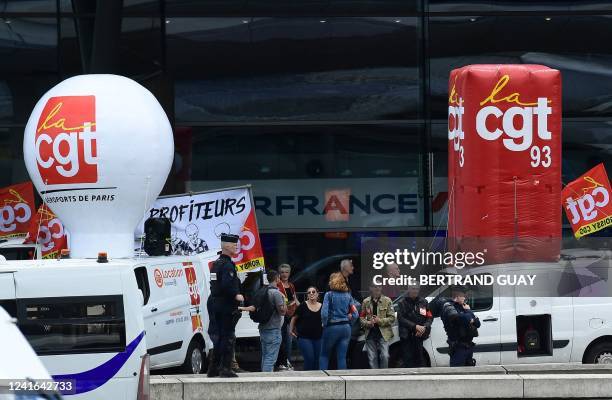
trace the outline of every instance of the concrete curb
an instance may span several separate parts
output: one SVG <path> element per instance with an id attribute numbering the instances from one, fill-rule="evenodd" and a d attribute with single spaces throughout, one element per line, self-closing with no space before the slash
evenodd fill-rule
<path id="1" fill-rule="evenodd" d="M 612 395 L 612 376 L 600 374 L 560 374 L 522 374 L 518 376 L 523 379 L 524 396 L 527 398 L 554 398 L 558 399 L 571 398 L 610 398 Z"/>
<path id="2" fill-rule="evenodd" d="M 352 376 L 344 377 L 346 384 L 346 390 L 345 399 L 360 399 L 364 400 L 387 399 L 446 399 L 450 397 L 458 399 L 484 398 L 488 399 L 501 398 L 523 398 L 523 392 L 522 380 L 519 376 L 501 375 L 479 375 L 475 376 L 463 375 L 427 375 L 423 376 L 413 375 L 409 376 L 377 376 L 368 378 Z"/>
<path id="3" fill-rule="evenodd" d="M 528 398 L 533 399 L 612 398 L 612 365 L 550 364 L 527 365 L 463 367 L 457 368 L 444 367 L 409 369 L 323 371 L 302 371 L 275 373 L 245 373 L 234 379 L 208 378 L 200 375 L 151 376 L 151 400 L 181 400 L 212 399 L 251 400 L 324 399 L 328 400 L 367 399 L 459 399 L 511 399 Z"/>
<path id="4" fill-rule="evenodd" d="M 339 377 L 285 377 L 269 376 L 267 377 L 241 377 L 232 379 L 214 378 L 181 378 L 183 385 L 183 400 L 198 400 L 202 399 L 213 400 L 229 399 L 238 400 L 252 400 L 256 399 L 275 400 L 287 400 L 288 397 L 299 400 L 304 399 L 320 400 L 327 399 L 344 399 L 345 393 L 345 381 Z"/>

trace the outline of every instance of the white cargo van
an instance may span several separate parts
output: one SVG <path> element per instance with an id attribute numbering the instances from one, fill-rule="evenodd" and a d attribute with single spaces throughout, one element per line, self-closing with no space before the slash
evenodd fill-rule
<path id="1" fill-rule="evenodd" d="M 148 361 L 142 312 L 142 297 L 137 287 L 134 272 L 126 262 L 111 262 L 99 265 L 95 260 L 40 260 L 35 261 L 13 261 L 0 264 L 0 303 L 16 318 L 20 329 L 54 379 L 58 381 L 74 381 L 74 389 L 62 392 L 67 396 L 77 399 L 143 399 L 148 389 Z"/>
<path id="2" fill-rule="evenodd" d="M 210 272 L 208 263 L 218 258 L 216 252 L 208 252 L 193 256 L 147 257 L 134 264 L 133 268 L 137 283 L 143 294 L 143 305 L 142 310 L 147 336 L 146 340 L 148 353 L 151 357 L 151 369 L 157 369 L 181 366 L 182 372 L 198 374 L 205 370 L 207 354 L 212 347 L 212 342 L 207 333 L 209 319 L 206 304 L 210 291 Z"/>
<path id="3" fill-rule="evenodd" d="M 479 286 L 470 290 L 468 301 L 472 310 L 480 320 L 479 336 L 475 338 L 474 357 L 478 365 L 544 363 L 612 363 L 612 297 L 542 297 L 541 292 L 533 297 L 524 286 Z M 469 275 L 489 274 L 495 277 L 501 274 L 536 274 L 543 276 L 549 274 L 552 279 L 563 275 L 564 263 L 516 263 L 472 268 Z M 434 318 L 430 338 L 424 342 L 425 356 L 431 366 L 449 366 L 447 337 L 440 318 Z M 397 323 L 393 326 L 394 336 L 391 343 L 391 365 L 398 367 L 402 365 Z M 525 349 L 524 334 L 527 329 L 538 331 L 539 344 L 537 349 Z M 450 297 L 450 287 L 439 287 L 435 291 L 420 293 L 431 301 L 438 296 Z M 610 261 L 604 257 L 608 266 Z M 395 306 L 401 298 L 394 301 Z"/>
<path id="4" fill-rule="evenodd" d="M 6 307 L 17 320 L 19 327 L 55 379 L 75 379 L 76 393 L 65 393 L 68 398 L 106 399 L 127 399 L 144 398 L 148 390 L 149 361 L 151 369 L 181 366 L 188 372 L 200 372 L 204 367 L 205 353 L 212 347 L 206 331 L 208 317 L 205 306 L 208 292 L 209 270 L 204 263 L 206 256 L 194 257 L 150 257 L 138 259 L 121 259 L 100 263 L 93 259 L 36 260 L 32 261 L 6 261 L 0 264 L 0 306 Z"/>

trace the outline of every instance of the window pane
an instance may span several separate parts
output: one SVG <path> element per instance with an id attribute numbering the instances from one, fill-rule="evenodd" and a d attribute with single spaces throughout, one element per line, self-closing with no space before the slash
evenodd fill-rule
<path id="1" fill-rule="evenodd" d="M 26 122 L 35 104 L 39 99 L 57 80 L 57 27 L 55 18 L 5 18 L 0 20 L 0 56 L 3 60 L 0 64 L 0 122 Z"/>
<path id="2" fill-rule="evenodd" d="M 566 184 L 580 176 L 590 169 L 602 162 L 609 168 L 612 163 L 612 121 L 593 122 L 571 121 L 563 121 L 563 146 L 562 150 L 563 154 L 562 177 L 563 183 Z M 564 223 L 568 222 L 564 218 Z"/>
<path id="3" fill-rule="evenodd" d="M 609 1 L 603 0 L 428 0 L 430 12 L 472 12 L 495 11 L 530 11 L 534 12 L 551 11 L 564 12 L 577 10 L 604 11 L 612 9 L 612 5 Z"/>
<path id="4" fill-rule="evenodd" d="M 23 299 L 18 300 L 19 327 L 38 355 L 102 352 L 114 352 L 123 351 L 125 347 L 125 326 L 123 308 L 123 301 L 121 296 L 101 296 L 99 297 L 78 297 L 58 299 Z"/>
<path id="5" fill-rule="evenodd" d="M 589 32 L 596 32 L 603 37 L 612 36 L 612 16 L 579 16 L 527 17 L 503 16 L 494 17 L 463 16 L 459 17 L 435 17 L 430 19 L 431 91 L 432 117 L 437 118 L 446 118 L 447 106 L 448 78 L 451 70 L 465 65 L 482 63 L 543 64 L 562 71 L 563 87 L 563 113 L 565 117 L 612 116 L 612 80 L 610 76 L 612 69 L 612 49 L 603 41 L 589 40 Z"/>
<path id="6" fill-rule="evenodd" d="M 388 120 L 414 118 L 419 115 L 419 87 L 417 17 L 332 18 L 318 17 L 311 18 L 172 18 L 167 26 L 168 66 L 175 78 L 175 110 L 177 122 L 214 121 L 341 120 Z M 194 59 L 193 54 L 201 54 L 207 56 Z"/>
<path id="7" fill-rule="evenodd" d="M 138 81 L 146 80 L 162 69 L 162 38 L 159 18 L 149 18 L 125 17 L 121 19 L 121 31 L 117 32 L 94 29 L 96 20 L 91 17 L 76 17 L 72 18 L 62 18 L 61 35 L 62 69 L 64 76 L 70 76 L 98 70 L 102 70 L 127 76 Z M 113 49 L 108 53 L 112 56 L 101 61 L 100 55 L 93 52 L 98 51 L 107 53 L 108 49 L 97 48 L 94 44 L 99 41 L 98 35 L 109 36 L 108 41 L 115 37 L 116 44 L 109 45 Z"/>
<path id="8" fill-rule="evenodd" d="M 135 79 L 139 80 L 149 74 L 161 71 L 162 67 L 161 52 L 162 38 L 159 18 L 127 18 L 123 17 L 121 26 L 120 67 L 121 74 L 127 75 Z"/>
<path id="9" fill-rule="evenodd" d="M 400 15 L 415 12 L 420 8 L 421 0 L 294 0 L 290 1 L 280 0 L 166 0 L 166 14 L 170 16 L 189 16 L 193 15 L 208 16 L 225 16 L 238 15 L 261 16 L 280 15 L 293 16 L 308 16 L 331 15 L 340 16 L 387 15 Z"/>
<path id="10" fill-rule="evenodd" d="M 56 13 L 56 0 L 4 0 L 0 2 L 0 15 L 4 13 Z"/>
<path id="11" fill-rule="evenodd" d="M 189 140 L 191 146 L 178 145 L 174 163 L 181 170 L 175 170 L 170 180 L 186 179 L 185 191 L 195 191 L 252 183 L 260 228 L 278 230 L 303 228 L 321 230 L 354 227 L 389 227 L 420 226 L 423 222 L 419 154 L 421 129 L 419 125 L 391 125 L 307 126 L 194 127 L 181 128 L 183 140 Z M 190 173 L 186 176 L 182 173 L 186 170 Z"/>

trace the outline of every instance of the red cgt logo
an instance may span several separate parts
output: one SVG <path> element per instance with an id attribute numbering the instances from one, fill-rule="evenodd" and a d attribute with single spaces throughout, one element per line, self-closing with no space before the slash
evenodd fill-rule
<path id="1" fill-rule="evenodd" d="M 158 269 L 155 269 L 154 272 L 154 278 L 156 283 L 159 288 L 163 287 L 163 283 L 164 283 L 162 272 Z"/>
<path id="2" fill-rule="evenodd" d="M 98 180 L 95 112 L 95 96 L 62 96 L 50 98 L 44 108 L 38 122 L 35 137 L 36 154 L 38 169 L 44 184 L 67 184 L 96 183 Z"/>

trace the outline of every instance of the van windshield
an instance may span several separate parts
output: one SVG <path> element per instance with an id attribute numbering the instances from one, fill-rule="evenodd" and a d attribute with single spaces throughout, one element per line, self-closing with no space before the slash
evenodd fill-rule
<path id="1" fill-rule="evenodd" d="M 38 355 L 47 355 L 110 352 L 117 352 L 124 351 L 126 338 L 123 304 L 123 299 L 121 295 L 106 296 L 51 298 L 33 298 L 17 300 L 17 310 L 18 326 L 33 348 Z"/>
<path id="2" fill-rule="evenodd" d="M 36 248 L 35 246 L 18 246 L 14 247 L 0 247 L 0 255 L 4 256 L 6 260 L 31 260 L 35 258 L 35 254 Z"/>

